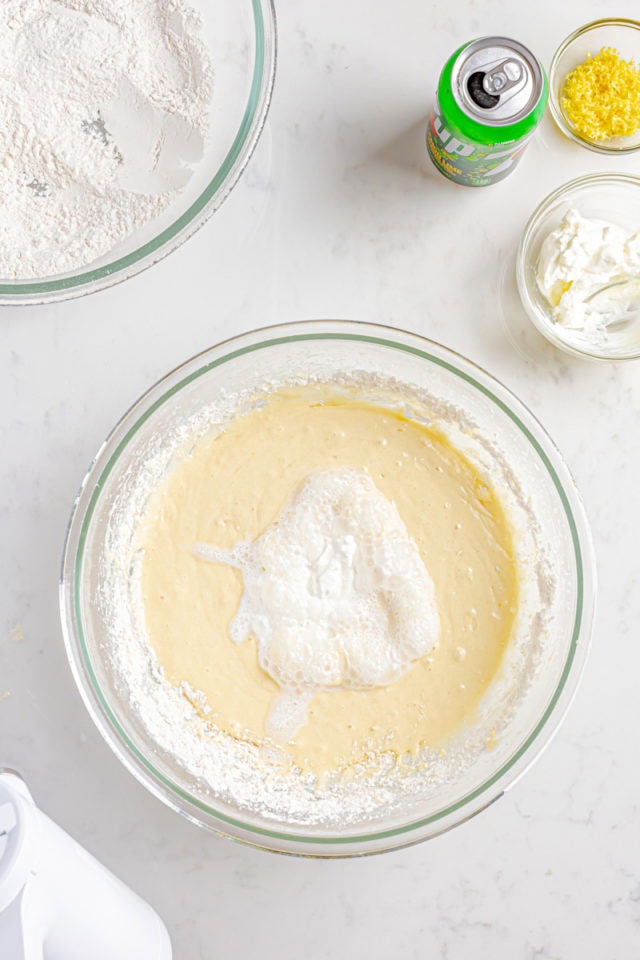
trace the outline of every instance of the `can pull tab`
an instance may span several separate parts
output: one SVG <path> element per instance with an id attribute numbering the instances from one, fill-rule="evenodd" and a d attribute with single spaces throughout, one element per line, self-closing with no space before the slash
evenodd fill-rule
<path id="1" fill-rule="evenodd" d="M 512 58 L 507 58 L 496 65 L 489 71 L 484 74 L 482 81 L 482 85 L 486 93 L 493 96 L 500 95 L 517 85 L 522 80 L 523 74 L 523 69 L 521 64 L 516 60 Z"/>

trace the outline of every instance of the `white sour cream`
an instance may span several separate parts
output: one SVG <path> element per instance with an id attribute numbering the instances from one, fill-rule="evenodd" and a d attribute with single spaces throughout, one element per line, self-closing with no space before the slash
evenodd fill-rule
<path id="1" fill-rule="evenodd" d="M 605 326 L 623 318 L 635 307 L 640 308 L 640 284 L 624 285 L 607 293 L 606 310 L 600 300 L 594 302 L 589 299 L 606 285 L 621 280 L 632 280 L 640 275 L 640 232 L 631 232 L 620 226 L 601 220 L 584 218 L 576 209 L 570 209 L 564 217 L 559 227 L 550 233 L 543 242 L 537 267 L 537 282 L 541 292 L 552 306 L 555 321 L 569 330 L 579 331 L 598 336 Z M 639 302 L 630 304 L 630 296 Z"/>

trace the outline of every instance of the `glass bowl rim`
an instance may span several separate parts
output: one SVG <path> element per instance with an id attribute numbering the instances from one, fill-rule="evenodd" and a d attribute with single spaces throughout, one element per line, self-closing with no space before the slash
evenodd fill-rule
<path id="1" fill-rule="evenodd" d="M 278 852 L 324 857 L 354 856 L 407 846 L 447 831 L 489 806 L 520 778 L 551 740 L 571 704 L 581 678 L 589 646 L 594 609 L 596 571 L 591 535 L 584 508 L 572 477 L 558 449 L 534 414 L 503 384 L 478 365 L 441 344 L 397 327 L 343 320 L 307 320 L 259 328 L 222 341 L 182 363 L 156 382 L 125 412 L 100 447 L 79 488 L 67 528 L 60 573 L 59 598 L 63 637 L 70 667 L 84 704 L 107 744 L 125 766 L 150 792 L 191 822 L 250 845 Z M 246 353 L 295 341 L 337 340 L 372 343 L 385 348 L 398 349 L 439 366 L 462 379 L 494 403 L 524 434 L 549 474 L 567 518 L 576 566 L 576 607 L 570 644 L 560 678 L 537 723 L 498 771 L 444 809 L 392 828 L 346 835 L 304 834 L 274 823 L 273 829 L 244 822 L 241 810 L 233 817 L 193 797 L 155 768 L 130 739 L 102 693 L 91 663 L 83 631 L 79 589 L 86 536 L 103 484 L 125 447 L 145 421 L 163 404 L 189 383 L 220 365 Z M 518 410 L 530 421 L 528 426 L 518 417 Z"/>
<path id="2" fill-rule="evenodd" d="M 129 253 L 99 267 L 86 267 L 52 278 L 20 280 L 13 281 L 0 277 L 0 305 L 22 306 L 61 301 L 97 292 L 124 281 L 142 272 L 173 252 L 202 227 L 233 190 L 253 153 L 264 127 L 272 98 L 277 60 L 277 28 L 274 0 L 250 0 L 255 34 L 255 53 L 249 90 L 241 121 L 224 159 L 212 178 L 186 210 L 158 234 Z"/>
<path id="3" fill-rule="evenodd" d="M 574 190 L 592 187 L 624 184 L 640 190 L 640 175 L 621 172 L 604 172 L 587 174 L 573 179 L 560 185 L 540 201 L 525 224 L 516 253 L 516 279 L 521 301 L 531 322 L 542 335 L 555 346 L 571 355 L 586 359 L 607 362 L 624 362 L 640 358 L 640 345 L 626 353 L 613 356 L 596 348 L 591 350 L 572 345 L 555 335 L 552 322 L 536 308 L 530 297 L 525 276 L 526 270 L 526 252 L 532 234 L 542 221 L 553 204 L 568 196 Z"/>
<path id="4" fill-rule="evenodd" d="M 551 61 L 549 72 L 549 105 L 550 111 L 557 125 L 563 133 L 577 144 L 597 153 L 610 156 L 632 154 L 640 149 L 640 142 L 632 146 L 624 147 L 608 147 L 595 141 L 591 141 L 583 137 L 569 125 L 555 96 L 555 79 L 561 57 L 575 40 L 597 28 L 612 26 L 626 27 L 640 31 L 640 22 L 629 18 L 614 17 L 595 20 L 583 25 L 570 33 L 561 43 L 556 50 Z"/>

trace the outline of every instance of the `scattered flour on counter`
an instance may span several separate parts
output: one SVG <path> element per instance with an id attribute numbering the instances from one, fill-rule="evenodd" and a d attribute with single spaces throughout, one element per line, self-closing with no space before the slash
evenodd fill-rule
<path id="1" fill-rule="evenodd" d="M 15 279 L 39 278 L 80 268 L 95 261 L 148 221 L 158 216 L 172 201 L 190 177 L 190 167 L 202 154 L 213 82 L 211 63 L 200 36 L 201 24 L 198 15 L 181 0 L 2 0 L 0 11 L 0 277 Z"/>

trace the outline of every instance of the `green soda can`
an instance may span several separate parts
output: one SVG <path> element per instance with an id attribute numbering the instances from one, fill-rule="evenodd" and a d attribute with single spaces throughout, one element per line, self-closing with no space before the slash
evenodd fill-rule
<path id="1" fill-rule="evenodd" d="M 513 170 L 544 113 L 548 97 L 548 83 L 543 67 L 534 55 L 520 43 L 504 37 L 487 37 L 462 45 L 445 64 L 439 79 L 436 102 L 427 133 L 427 147 L 430 158 L 443 175 L 457 183 L 469 186 L 485 186 L 503 179 Z"/>

